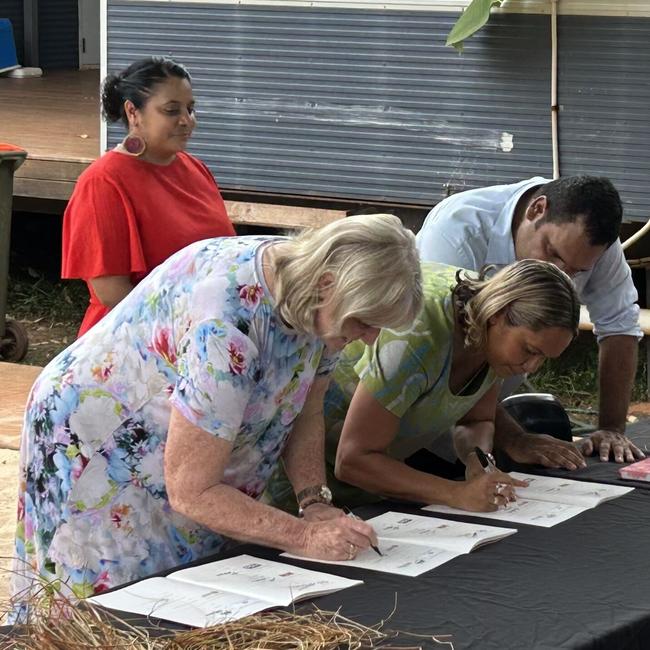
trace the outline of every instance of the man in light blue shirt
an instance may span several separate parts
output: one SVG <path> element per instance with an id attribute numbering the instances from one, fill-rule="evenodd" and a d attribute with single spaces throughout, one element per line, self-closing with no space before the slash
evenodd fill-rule
<path id="1" fill-rule="evenodd" d="M 439 203 L 428 215 L 417 237 L 418 246 L 422 260 L 441 262 L 476 271 L 488 263 L 501 267 L 519 259 L 534 258 L 553 262 L 572 277 L 582 302 L 587 306 L 599 346 L 599 378 L 600 396 L 599 429 L 582 443 L 581 450 L 585 456 L 597 451 L 603 461 L 609 460 L 611 454 L 616 462 L 630 462 L 644 455 L 624 435 L 627 410 L 636 369 L 638 341 L 642 336 L 639 320 L 638 296 L 618 238 L 622 214 L 620 198 L 612 183 L 604 178 L 577 176 L 552 181 L 538 177 L 512 184 L 477 189 L 455 194 Z M 574 445 L 544 435 L 528 434 L 499 406 L 495 423 L 495 446 L 505 450 L 515 461 L 574 469 L 585 464 Z"/>

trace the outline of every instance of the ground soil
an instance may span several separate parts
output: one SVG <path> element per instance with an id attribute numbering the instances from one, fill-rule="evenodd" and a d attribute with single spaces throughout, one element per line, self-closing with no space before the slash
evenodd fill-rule
<path id="1" fill-rule="evenodd" d="M 40 319 L 36 321 L 29 321 L 23 320 L 19 321 L 27 330 L 29 345 L 26 357 L 21 362 L 31 365 L 44 366 L 55 356 L 75 340 L 78 327 L 78 323 L 71 323 L 51 322 L 46 319 Z"/>
<path id="2" fill-rule="evenodd" d="M 650 402 L 635 402 L 630 405 L 628 412 L 628 419 L 635 418 L 650 418 Z"/>

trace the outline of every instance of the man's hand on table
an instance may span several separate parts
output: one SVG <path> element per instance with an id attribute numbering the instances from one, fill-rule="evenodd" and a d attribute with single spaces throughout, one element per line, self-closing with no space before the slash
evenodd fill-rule
<path id="1" fill-rule="evenodd" d="M 586 463 L 580 450 L 574 444 L 558 439 L 546 434 L 539 434 L 523 433 L 516 436 L 504 451 L 513 461 L 523 464 L 537 464 L 550 468 L 560 468 L 572 470 L 586 467 Z"/>
<path id="2" fill-rule="evenodd" d="M 578 447 L 584 456 L 590 456 L 594 454 L 598 454 L 601 461 L 608 462 L 612 456 L 613 460 L 618 463 L 629 462 L 644 458 L 645 454 L 637 447 L 624 435 L 619 432 L 601 429 L 591 434 L 578 443 Z"/>

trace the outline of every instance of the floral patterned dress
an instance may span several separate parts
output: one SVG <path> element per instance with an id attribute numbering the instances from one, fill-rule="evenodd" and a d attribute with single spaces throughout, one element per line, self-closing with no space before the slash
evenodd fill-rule
<path id="1" fill-rule="evenodd" d="M 29 587 L 35 573 L 49 580 L 60 578 L 62 591 L 82 598 L 115 586 L 216 552 L 225 539 L 172 510 L 166 494 L 163 461 L 171 404 L 193 424 L 232 443 L 232 454 L 222 481 L 257 499 L 262 494 L 283 450 L 293 422 L 301 410 L 316 374 L 329 374 L 337 357 L 325 354 L 322 341 L 290 331 L 275 314 L 273 302 L 261 272 L 261 252 L 269 237 L 235 237 L 201 241 L 180 251 L 152 272 L 107 317 L 48 364 L 35 383 L 27 407 L 21 447 L 14 595 Z"/>

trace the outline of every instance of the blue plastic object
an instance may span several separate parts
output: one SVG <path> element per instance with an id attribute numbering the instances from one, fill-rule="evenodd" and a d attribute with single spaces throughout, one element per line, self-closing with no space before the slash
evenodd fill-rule
<path id="1" fill-rule="evenodd" d="M 12 25 L 8 18 L 0 18 L 0 73 L 5 72 L 20 67 L 18 63 Z"/>

